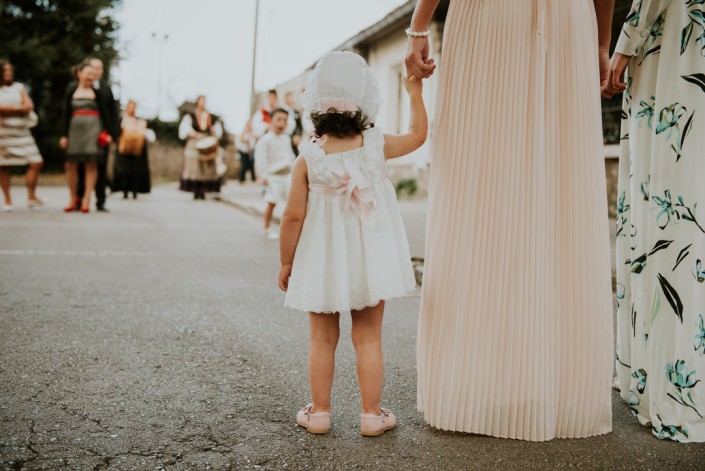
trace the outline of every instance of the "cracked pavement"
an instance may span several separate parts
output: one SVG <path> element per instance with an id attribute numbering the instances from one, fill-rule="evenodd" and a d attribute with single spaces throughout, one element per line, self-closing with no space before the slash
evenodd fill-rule
<path id="1" fill-rule="evenodd" d="M 419 297 L 413 296 L 388 303 L 384 328 L 386 369 L 383 401 L 399 418 L 399 428 L 374 439 L 359 436 L 358 396 L 348 318 L 343 316 L 333 396 L 333 427 L 329 436 L 311 436 L 295 425 L 294 413 L 308 401 L 306 364 L 307 324 L 305 315 L 282 307 L 283 298 L 276 287 L 278 244 L 264 240 L 258 219 L 215 201 L 196 202 L 169 184 L 136 201 L 110 198 L 111 214 L 63 214 L 64 188 L 42 188 L 40 194 L 51 199 L 50 206 L 33 211 L 21 208 L 0 218 L 0 469 L 117 469 L 134 470 L 267 469 L 609 469 L 704 469 L 705 447 L 659 441 L 633 419 L 626 406 L 614 395 L 614 433 L 589 439 L 531 443 L 436 431 L 426 426 L 415 410 L 415 335 Z M 24 191 L 17 187 L 12 190 L 19 203 Z"/>

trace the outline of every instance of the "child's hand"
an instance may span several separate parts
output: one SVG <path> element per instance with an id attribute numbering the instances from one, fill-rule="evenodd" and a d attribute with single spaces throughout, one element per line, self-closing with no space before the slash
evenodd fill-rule
<path id="1" fill-rule="evenodd" d="M 288 290 L 288 284 L 289 278 L 291 274 L 292 268 L 292 264 L 286 265 L 281 265 L 278 279 L 278 284 L 280 289 L 285 292 Z"/>
<path id="2" fill-rule="evenodd" d="M 402 81 L 406 90 L 410 97 L 416 96 L 420 96 L 422 93 L 422 80 L 413 75 L 410 77 L 402 77 Z"/>

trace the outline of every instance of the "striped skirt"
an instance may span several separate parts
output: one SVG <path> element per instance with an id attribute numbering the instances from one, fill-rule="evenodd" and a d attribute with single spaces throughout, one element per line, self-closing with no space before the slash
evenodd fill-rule
<path id="1" fill-rule="evenodd" d="M 10 127 L 0 122 L 0 166 L 18 166 L 36 163 L 42 163 L 43 160 L 37 147 L 34 139 L 29 129 L 25 127 Z"/>
<path id="2" fill-rule="evenodd" d="M 611 385 L 613 354 L 613 323 L 608 222 L 601 126 L 596 19 L 592 0 L 452 0 L 445 28 L 435 115 L 424 274 L 418 336 L 418 406 L 428 424 L 440 429 L 535 441 L 597 435 L 611 432 Z"/>

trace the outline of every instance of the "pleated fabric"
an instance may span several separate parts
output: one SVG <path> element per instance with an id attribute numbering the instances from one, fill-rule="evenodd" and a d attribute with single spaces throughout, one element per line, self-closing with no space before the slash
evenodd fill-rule
<path id="1" fill-rule="evenodd" d="M 609 236 L 601 125 L 596 19 L 592 0 L 452 0 L 444 33 L 435 119 L 427 223 L 426 253 L 417 350 L 418 372 L 418 406 L 428 424 L 440 429 L 535 441 L 598 435 L 611 432 L 611 386 L 613 346 Z"/>

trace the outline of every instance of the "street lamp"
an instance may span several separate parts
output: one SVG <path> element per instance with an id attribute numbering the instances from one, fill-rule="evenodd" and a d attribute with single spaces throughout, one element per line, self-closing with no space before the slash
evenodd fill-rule
<path id="1" fill-rule="evenodd" d="M 250 116 L 254 114 L 257 104 L 255 98 L 255 76 L 256 66 L 257 44 L 257 40 L 259 17 L 259 0 L 256 0 L 255 15 L 254 33 L 253 50 L 252 69 L 251 74 L 251 84 L 250 107 Z"/>
<path id="2" fill-rule="evenodd" d="M 168 34 L 164 34 L 160 35 L 153 32 L 151 35 L 153 40 L 155 40 L 158 44 L 158 85 L 157 89 L 158 97 L 158 103 L 157 118 L 160 119 L 162 108 L 162 83 L 163 85 L 162 76 L 163 48 L 165 44 L 169 38 Z"/>

